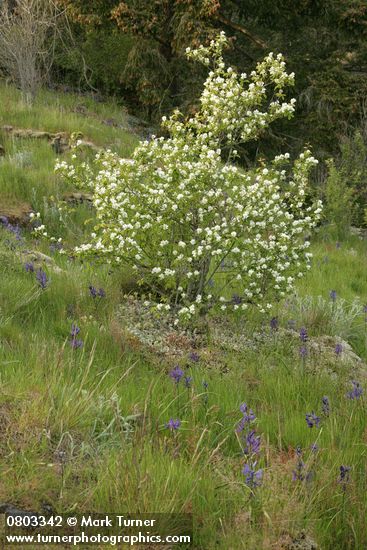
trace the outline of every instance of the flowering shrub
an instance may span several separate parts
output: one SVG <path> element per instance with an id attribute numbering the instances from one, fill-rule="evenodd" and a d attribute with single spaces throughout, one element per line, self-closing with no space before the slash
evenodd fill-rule
<path id="1" fill-rule="evenodd" d="M 178 319 L 186 320 L 199 312 L 210 308 L 244 310 L 252 303 L 264 311 L 271 308 L 272 300 L 290 291 L 297 277 L 301 277 L 310 257 L 306 235 L 317 223 L 321 210 L 321 204 L 305 205 L 309 169 L 317 162 L 308 150 L 301 154 L 291 167 L 289 153 L 275 157 L 268 167 L 260 166 L 246 172 L 235 164 L 237 144 L 256 139 L 273 120 L 293 115 L 295 100 L 284 101 L 284 88 L 293 83 L 294 75 L 286 72 L 282 56 L 270 53 L 250 75 L 238 74 L 224 63 L 222 53 L 227 41 L 222 32 L 209 46 L 187 51 L 188 57 L 212 67 L 205 83 L 199 111 L 187 121 L 177 110 L 170 118 L 163 117 L 162 122 L 170 137 L 153 137 L 137 146 L 132 160 L 120 158 L 109 150 L 97 154 L 93 165 L 57 163 L 56 170 L 75 185 L 89 188 L 93 194 L 98 220 L 89 242 L 76 248 L 79 255 L 91 254 L 112 263 L 132 266 L 140 282 L 149 285 L 157 309 L 173 310 Z"/>

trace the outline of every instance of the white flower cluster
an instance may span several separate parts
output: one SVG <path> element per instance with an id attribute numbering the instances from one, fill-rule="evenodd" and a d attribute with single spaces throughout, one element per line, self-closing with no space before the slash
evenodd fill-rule
<path id="1" fill-rule="evenodd" d="M 284 87 L 293 83 L 294 76 L 286 73 L 282 56 L 269 54 L 248 77 L 225 65 L 221 54 L 227 38 L 223 33 L 207 47 L 187 51 L 187 55 L 213 67 L 208 76 L 201 99 L 201 109 L 186 122 L 178 111 L 162 122 L 171 134 L 169 138 L 155 137 L 140 144 L 134 152 L 133 161 L 122 159 L 110 151 L 97 153 L 93 167 L 58 163 L 57 170 L 75 183 L 93 190 L 97 221 L 90 242 L 75 249 L 78 254 L 92 254 L 110 262 L 132 266 L 138 279 L 151 289 L 152 299 L 160 309 L 173 310 L 179 319 L 188 319 L 199 312 L 214 307 L 223 311 L 228 308 L 245 309 L 252 303 L 264 311 L 270 308 L 273 300 L 291 290 L 296 279 L 302 276 L 310 258 L 306 237 L 320 217 L 321 203 L 310 205 L 305 201 L 309 170 L 317 162 L 307 150 L 291 165 L 288 154 L 277 156 L 267 168 L 262 166 L 246 172 L 232 163 L 237 154 L 235 145 L 257 137 L 274 119 L 290 116 L 294 110 L 294 101 L 284 102 Z M 223 158 L 223 146 L 230 151 L 227 159 Z"/>

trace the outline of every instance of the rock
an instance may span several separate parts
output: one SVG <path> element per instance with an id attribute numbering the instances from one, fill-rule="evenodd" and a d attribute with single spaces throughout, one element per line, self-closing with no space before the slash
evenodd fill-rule
<path id="1" fill-rule="evenodd" d="M 22 250 L 19 255 L 23 263 L 33 263 L 35 268 L 37 269 L 44 266 L 44 264 L 47 264 L 48 268 L 55 273 L 59 274 L 64 272 L 59 266 L 57 266 L 53 258 L 42 253 L 38 251 Z"/>
<path id="2" fill-rule="evenodd" d="M 32 212 L 32 207 L 27 203 L 20 203 L 16 205 L 0 205 L 0 217 L 6 218 L 10 224 L 15 225 L 25 226 L 29 224 L 30 218 L 29 216 Z"/>
<path id="3" fill-rule="evenodd" d="M 71 149 L 69 142 L 69 141 L 65 135 L 61 133 L 54 136 L 51 142 L 51 146 L 57 156 L 58 155 L 62 154 L 66 151 Z"/>
<path id="4" fill-rule="evenodd" d="M 7 503 L 0 503 L 0 514 L 10 514 L 20 516 L 22 517 L 27 516 L 38 516 L 38 513 L 33 511 L 27 511 L 19 508 L 11 504 Z"/>
<path id="5" fill-rule="evenodd" d="M 317 550 L 318 546 L 313 539 L 308 536 L 303 530 L 301 533 L 294 538 L 293 539 L 291 543 L 286 546 L 285 547 L 286 550 Z"/>
<path id="6" fill-rule="evenodd" d="M 101 148 L 97 146 L 97 145 L 90 141 L 85 140 L 81 139 L 83 140 L 79 140 L 79 143 L 78 148 L 83 147 L 97 153 L 98 152 L 102 149 Z"/>
<path id="7" fill-rule="evenodd" d="M 81 204 L 86 203 L 90 205 L 94 204 L 93 203 L 93 195 L 88 193 L 78 192 L 71 192 L 63 195 L 62 200 L 68 203 L 75 204 Z"/>
<path id="8" fill-rule="evenodd" d="M 341 375 L 350 379 L 367 377 L 367 366 L 364 362 L 353 350 L 350 344 L 338 336 L 322 335 L 324 336 L 310 337 L 305 345 L 307 351 L 306 362 L 306 368 L 311 371 L 316 372 L 323 371 L 333 377 Z M 285 340 L 290 340 L 293 345 L 293 351 L 295 359 L 299 360 L 299 352 L 300 344 L 299 333 L 293 330 L 287 329 L 279 329 L 277 336 Z M 338 345 L 340 352 L 335 353 Z"/>
<path id="9" fill-rule="evenodd" d="M 362 239 L 363 239 L 367 238 L 367 228 L 363 228 L 357 227 L 352 226 L 350 229 L 351 234 L 359 237 Z"/>

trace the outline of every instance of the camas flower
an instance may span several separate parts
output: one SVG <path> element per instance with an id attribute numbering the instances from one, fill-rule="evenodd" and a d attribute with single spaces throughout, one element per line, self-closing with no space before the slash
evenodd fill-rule
<path id="1" fill-rule="evenodd" d="M 243 466 L 242 472 L 245 477 L 245 484 L 252 489 L 253 489 L 261 485 L 263 477 L 263 469 L 256 469 L 257 462 L 247 463 Z"/>
<path id="2" fill-rule="evenodd" d="M 192 377 L 190 376 L 185 376 L 184 379 L 184 383 L 186 388 L 190 388 L 192 383 Z"/>
<path id="3" fill-rule="evenodd" d="M 31 262 L 27 262 L 26 264 L 25 262 L 24 268 L 25 266 L 25 271 L 28 272 L 34 272 L 35 268 L 34 270 L 34 264 Z"/>
<path id="4" fill-rule="evenodd" d="M 80 333 L 80 329 L 77 325 L 73 323 L 71 327 L 71 331 L 70 334 L 71 338 L 76 338 L 76 336 Z"/>
<path id="5" fill-rule="evenodd" d="M 92 298 L 96 298 L 97 296 L 97 290 L 94 286 L 90 285 L 89 287 L 89 291 Z"/>
<path id="6" fill-rule="evenodd" d="M 240 411 L 242 412 L 243 416 L 239 423 L 238 422 L 237 430 L 236 430 L 238 433 L 244 430 L 245 426 L 247 426 L 253 422 L 256 418 L 256 416 L 252 410 L 253 409 L 249 409 L 246 403 L 242 403 L 240 407 Z"/>
<path id="7" fill-rule="evenodd" d="M 258 454 L 260 451 L 261 441 L 261 437 L 257 435 L 256 434 L 255 430 L 251 430 L 246 436 L 245 441 L 244 454 L 250 455 L 254 454 Z"/>
<path id="8" fill-rule="evenodd" d="M 299 330 L 299 335 L 301 342 L 305 342 L 304 343 L 308 341 L 308 336 L 307 329 L 305 327 L 301 327 L 300 332 Z"/>
<path id="9" fill-rule="evenodd" d="M 179 429 L 181 425 L 181 421 L 179 419 L 175 419 L 171 418 L 166 425 L 166 428 L 173 432 Z"/>
<path id="10" fill-rule="evenodd" d="M 311 413 L 307 413 L 305 416 L 306 422 L 309 428 L 318 427 L 319 427 L 320 421 L 321 419 L 313 412 Z"/>
<path id="11" fill-rule="evenodd" d="M 324 415 L 325 416 L 329 416 L 330 412 L 330 404 L 329 399 L 327 396 L 323 396 L 322 399 L 322 411 Z"/>
<path id="12" fill-rule="evenodd" d="M 342 486 L 344 491 L 345 491 L 348 483 L 349 483 L 350 479 L 350 475 L 351 467 L 349 466 L 341 465 L 339 471 L 339 477 L 338 481 Z"/>
<path id="13" fill-rule="evenodd" d="M 353 389 L 347 393 L 347 397 L 352 400 L 357 399 L 359 399 L 363 393 L 363 389 L 361 388 L 360 383 L 356 381 L 352 381 Z"/>
<path id="14" fill-rule="evenodd" d="M 184 371 L 178 366 L 175 366 L 169 374 L 169 376 L 173 379 L 176 384 L 177 386 L 184 375 Z"/>
<path id="15" fill-rule="evenodd" d="M 343 350 L 343 347 L 341 343 L 337 343 L 334 350 L 337 357 L 338 357 L 342 354 Z"/>
<path id="16" fill-rule="evenodd" d="M 40 268 L 39 268 L 36 274 L 36 278 L 40 287 L 44 290 L 47 286 L 48 281 L 46 273 Z"/>

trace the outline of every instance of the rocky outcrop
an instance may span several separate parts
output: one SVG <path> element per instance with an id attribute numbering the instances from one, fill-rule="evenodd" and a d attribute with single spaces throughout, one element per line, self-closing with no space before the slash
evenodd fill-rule
<path id="1" fill-rule="evenodd" d="M 2 131 L 11 135 L 16 138 L 33 139 L 43 139 L 49 141 L 56 155 L 59 155 L 71 149 L 70 137 L 67 132 L 58 132 L 54 133 L 45 131 L 30 129 L 17 128 L 9 125 L 1 126 Z M 79 147 L 85 148 L 94 152 L 98 152 L 101 148 L 99 147 L 91 141 L 83 139 L 79 139 Z"/>
<path id="2" fill-rule="evenodd" d="M 27 203 L 21 203 L 14 205 L 0 204 L 0 218 L 4 218 L 12 225 L 25 226 L 29 224 L 30 218 L 30 213 L 32 213 L 32 207 Z"/>
<path id="3" fill-rule="evenodd" d="M 92 205 L 93 203 L 93 195 L 88 193 L 80 192 L 70 192 L 63 195 L 62 200 L 68 203 L 73 204 L 85 204 Z"/>

